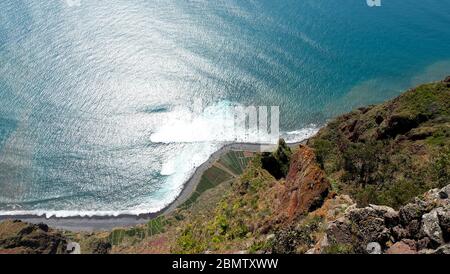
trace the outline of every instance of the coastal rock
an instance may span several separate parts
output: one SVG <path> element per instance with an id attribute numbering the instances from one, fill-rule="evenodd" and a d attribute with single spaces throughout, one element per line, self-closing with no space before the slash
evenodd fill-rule
<path id="1" fill-rule="evenodd" d="M 426 236 L 421 229 L 421 222 L 418 220 L 412 220 L 407 226 L 406 228 L 407 232 L 407 237 L 417 239 L 421 238 L 425 236 Z"/>
<path id="2" fill-rule="evenodd" d="M 427 249 L 430 245 L 431 240 L 427 237 L 425 237 L 417 241 L 417 246 L 418 250 L 425 249 Z"/>
<path id="3" fill-rule="evenodd" d="M 369 253 L 377 251 L 373 243 L 380 243 L 381 250 L 391 254 L 399 254 L 432 253 L 438 250 L 442 253 L 448 251 L 446 246 L 449 242 L 450 220 L 450 206 L 448 206 L 448 197 L 438 193 L 447 193 L 450 185 L 440 189 L 433 189 L 422 195 L 420 199 L 415 199 L 410 203 L 402 207 L 397 211 L 389 207 L 374 205 L 358 209 L 355 205 L 348 206 L 342 215 L 336 220 L 331 216 L 325 215 L 326 219 L 331 220 L 327 223 L 326 234 L 330 245 L 341 246 L 350 246 L 358 253 Z M 325 207 L 337 198 L 332 198 L 325 203 Z M 333 204 L 333 209 L 339 206 Z"/>
<path id="4" fill-rule="evenodd" d="M 424 194 L 423 200 L 422 202 L 424 206 L 428 211 L 428 213 L 432 209 L 438 207 L 449 207 L 450 205 L 450 198 L 449 200 L 450 192 L 450 185 L 445 187 L 441 189 L 433 189 Z"/>
<path id="5" fill-rule="evenodd" d="M 329 195 L 330 183 L 326 178 L 324 173 L 316 162 L 316 158 L 313 150 L 306 146 L 300 145 L 298 150 L 291 158 L 291 164 L 286 179 L 285 188 L 285 192 L 282 197 L 282 204 L 286 205 L 284 212 L 285 216 L 289 219 L 294 219 L 303 214 L 314 210 L 321 207 L 325 199 Z"/>
<path id="6" fill-rule="evenodd" d="M 326 230 L 326 234 L 332 244 L 342 244 L 352 246 L 354 247 L 356 252 L 364 253 L 365 252 L 377 252 L 378 248 L 373 245 L 376 243 L 380 245 L 380 253 L 384 245 L 391 237 L 391 232 L 386 226 L 385 216 L 396 216 L 395 212 L 392 208 L 386 207 L 380 207 L 371 205 L 373 206 L 362 208 L 358 208 L 350 207 L 343 216 L 329 224 Z M 371 247 L 369 251 L 367 249 Z"/>
<path id="7" fill-rule="evenodd" d="M 447 84 L 447 87 L 450 87 L 450 76 L 447 76 L 443 82 Z"/>
<path id="8" fill-rule="evenodd" d="M 62 254 L 66 253 L 68 241 L 61 233 L 54 231 L 44 224 L 30 224 L 17 220 L 12 221 L 10 220 L 0 223 L 0 253 L 11 253 L 34 254 Z"/>

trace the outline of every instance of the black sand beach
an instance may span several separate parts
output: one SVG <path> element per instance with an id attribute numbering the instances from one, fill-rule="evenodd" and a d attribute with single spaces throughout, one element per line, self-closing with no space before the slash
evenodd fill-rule
<path id="1" fill-rule="evenodd" d="M 85 217 L 63 217 L 65 218 L 53 217 L 47 218 L 44 216 L 20 215 L 0 216 L 0 221 L 11 219 L 16 219 L 32 223 L 44 223 L 54 228 L 73 231 L 77 232 L 81 231 L 90 232 L 94 231 L 111 230 L 115 228 L 132 226 L 145 223 L 154 218 L 160 215 L 167 214 L 171 212 L 187 200 L 195 190 L 204 172 L 208 169 L 223 155 L 231 151 L 243 151 L 254 152 L 271 151 L 275 149 L 277 145 L 269 145 L 246 143 L 231 143 L 226 145 L 211 155 L 207 161 L 198 167 L 196 169 L 188 181 L 185 183 L 181 192 L 175 200 L 164 208 L 157 212 L 140 215 L 101 216 Z M 307 141 L 305 141 L 287 144 L 291 147 L 294 147 Z"/>

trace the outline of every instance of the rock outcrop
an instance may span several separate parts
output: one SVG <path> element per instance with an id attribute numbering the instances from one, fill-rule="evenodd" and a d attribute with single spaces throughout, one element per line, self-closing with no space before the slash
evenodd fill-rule
<path id="1" fill-rule="evenodd" d="M 281 199 L 282 203 L 285 207 L 283 213 L 289 220 L 293 220 L 301 215 L 312 211 L 321 207 L 330 190 L 330 183 L 326 178 L 325 174 L 320 168 L 316 161 L 316 157 L 314 151 L 310 148 L 301 144 L 298 150 L 292 155 L 291 164 L 286 179 L 284 192 Z"/>
<path id="2" fill-rule="evenodd" d="M 68 242 L 66 238 L 60 233 L 55 231 L 44 224 L 30 224 L 17 220 L 12 221 L 7 221 L 0 223 L 0 253 L 11 253 L 18 254 L 16 253 L 29 254 L 62 254 L 66 253 L 66 249 Z"/>
<path id="3" fill-rule="evenodd" d="M 397 209 L 407 204 L 415 197 L 420 195 L 433 188 L 441 188 L 450 182 L 450 97 L 449 76 L 445 80 L 418 86 L 385 103 L 357 109 L 332 120 L 313 137 L 308 140 L 308 145 L 315 149 L 320 166 L 324 169 L 327 175 L 339 188 L 340 194 L 349 194 L 360 206 L 367 206 L 371 204 L 383 204 Z"/>
<path id="4" fill-rule="evenodd" d="M 344 245 L 351 246 L 354 252 L 359 253 L 371 253 L 372 248 L 367 248 L 375 243 L 381 247 L 382 252 L 390 254 L 442 253 L 449 254 L 449 236 L 448 238 L 450 211 L 450 185 L 440 189 L 433 189 L 424 194 L 422 199 L 417 198 L 412 202 L 402 207 L 397 211 L 389 207 L 372 205 L 362 208 L 356 208 L 356 205 L 350 206 L 341 217 L 327 224 L 326 234 L 327 240 L 329 245 Z"/>
<path id="5" fill-rule="evenodd" d="M 287 174 L 289 170 L 290 163 L 290 159 L 292 154 L 291 150 L 283 139 L 279 139 L 278 146 L 277 150 L 271 153 L 267 152 L 263 153 L 261 159 L 262 167 L 268 171 L 271 175 L 278 179 L 284 178 Z"/>

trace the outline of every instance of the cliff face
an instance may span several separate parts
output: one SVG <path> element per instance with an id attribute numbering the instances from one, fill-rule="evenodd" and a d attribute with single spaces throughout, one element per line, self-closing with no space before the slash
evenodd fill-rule
<path id="1" fill-rule="evenodd" d="M 283 147 L 271 155 L 263 155 L 261 161 L 257 156 L 242 177 L 236 181 L 221 203 L 209 217 L 214 216 L 213 222 L 197 217 L 184 219 L 184 229 L 171 251 L 184 252 L 344 253 L 448 253 L 448 221 L 447 186 L 450 182 L 450 77 L 443 81 L 419 86 L 384 104 L 362 108 L 333 120 L 308 142 L 308 146 L 300 146 L 292 153 L 286 153 Z M 274 171 L 281 163 L 276 161 L 278 154 L 289 155 L 289 169 Z M 434 188 L 422 198 L 415 198 Z"/>
<path id="2" fill-rule="evenodd" d="M 246 157 L 244 172 L 212 187 L 205 187 L 188 203 L 169 215 L 158 217 L 147 224 L 127 229 L 117 229 L 106 235 L 71 235 L 90 250 L 110 251 L 118 253 L 364 253 L 450 253 L 450 76 L 443 81 L 419 86 L 384 104 L 361 108 L 332 121 L 304 145 L 291 149 L 282 140 L 276 152 Z M 59 233 L 42 226 L 29 225 L 19 222 L 8 222 L 0 225 L 0 252 L 26 252 L 57 253 L 64 249 L 66 241 Z M 232 162 L 244 162 L 242 156 L 219 164 L 233 168 Z"/>
<path id="3" fill-rule="evenodd" d="M 440 82 L 423 85 L 408 91 L 396 98 L 383 104 L 361 108 L 333 120 L 316 135 L 308 141 L 308 145 L 315 149 L 317 155 L 317 159 L 337 190 L 350 195 L 361 205 L 376 204 L 383 204 L 398 208 L 407 203 L 416 196 L 421 194 L 430 189 L 444 186 L 450 182 L 450 78 Z"/>
<path id="4" fill-rule="evenodd" d="M 304 146 L 296 147 L 293 152 L 282 140 L 277 150 L 273 153 L 254 156 L 242 175 L 229 185 L 224 184 L 203 193 L 196 202 L 185 208 L 181 208 L 169 216 L 164 217 L 165 228 L 157 234 L 143 240 L 130 237 L 123 240 L 119 246 L 114 248 L 112 252 L 140 252 L 151 253 L 164 252 L 187 253 L 259 253 L 272 252 L 272 247 L 276 231 L 296 226 L 309 212 L 321 207 L 330 190 L 330 184 L 317 163 L 314 152 L 311 148 Z M 276 169 L 285 166 L 281 171 Z M 131 230 L 125 234 L 132 234 Z M 130 245 L 131 241 L 137 243 Z"/>
<path id="5" fill-rule="evenodd" d="M 284 227 L 293 226 L 300 219 L 309 212 L 321 206 L 329 191 L 330 185 L 316 162 L 314 152 L 306 146 L 300 146 L 293 152 L 281 141 L 278 150 L 272 154 L 254 158 L 243 175 L 234 182 L 217 207 L 205 217 L 192 214 L 183 222 L 183 229 L 173 248 L 174 252 L 238 252 L 265 252 L 273 240 L 274 232 Z M 289 155 L 288 168 L 283 172 L 275 174 L 283 174 L 287 178 L 282 177 L 278 180 L 269 172 L 286 162 L 286 157 L 274 157 L 278 155 Z M 273 156 L 275 160 L 264 161 Z M 273 166 L 266 165 L 273 162 Z"/>
<path id="6" fill-rule="evenodd" d="M 301 145 L 291 158 L 291 163 L 281 195 L 281 203 L 282 211 L 289 220 L 292 220 L 304 214 L 312 211 L 322 206 L 324 199 L 328 196 L 331 186 L 324 173 L 316 162 L 316 157 L 313 150 L 306 146 Z"/>

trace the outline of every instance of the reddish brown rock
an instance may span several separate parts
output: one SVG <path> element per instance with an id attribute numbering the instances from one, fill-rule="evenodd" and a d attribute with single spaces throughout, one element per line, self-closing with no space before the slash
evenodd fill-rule
<path id="1" fill-rule="evenodd" d="M 326 179 L 325 174 L 316 162 L 316 157 L 312 149 L 301 144 L 298 151 L 292 155 L 291 162 L 285 185 L 284 193 L 282 194 L 281 203 L 285 208 L 281 209 L 284 216 L 291 220 L 305 213 L 310 212 L 318 208 L 323 204 L 324 200 L 328 195 L 330 188 L 330 182 Z"/>
<path id="2" fill-rule="evenodd" d="M 389 248 L 386 252 L 386 254 L 417 254 L 417 251 L 412 241 L 408 241 L 404 240 L 406 241 L 401 241 L 396 243 Z"/>

